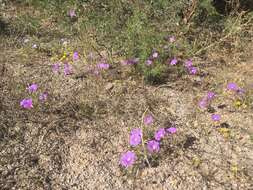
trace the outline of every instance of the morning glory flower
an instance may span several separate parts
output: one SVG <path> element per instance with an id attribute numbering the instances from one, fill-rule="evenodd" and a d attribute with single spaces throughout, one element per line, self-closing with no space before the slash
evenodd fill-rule
<path id="1" fill-rule="evenodd" d="M 221 120 L 221 115 L 217 114 L 212 114 L 212 116 L 211 117 L 213 121 L 217 121 Z"/>
<path id="2" fill-rule="evenodd" d="M 122 166 L 127 168 L 128 167 L 134 164 L 134 163 L 137 159 L 137 157 L 135 153 L 131 151 L 128 151 L 122 154 L 120 159 L 120 163 Z"/>
<path id="3" fill-rule="evenodd" d="M 215 96 L 215 93 L 213 92 L 208 92 L 207 94 L 207 98 L 208 100 L 212 100 Z"/>
<path id="4" fill-rule="evenodd" d="M 154 51 L 156 52 L 153 52 L 152 57 L 153 59 L 158 58 L 159 55 L 158 52 Z"/>
<path id="5" fill-rule="evenodd" d="M 171 60 L 170 65 L 176 65 L 178 61 L 175 57 L 174 59 Z"/>
<path id="6" fill-rule="evenodd" d="M 58 63 L 56 63 L 52 65 L 52 69 L 54 73 L 59 73 L 60 68 L 60 64 Z"/>
<path id="7" fill-rule="evenodd" d="M 64 75 L 70 75 L 72 72 L 72 66 L 70 64 L 66 63 L 64 65 Z"/>
<path id="8" fill-rule="evenodd" d="M 159 152 L 160 148 L 160 146 L 159 142 L 158 142 L 155 140 L 151 140 L 147 142 L 147 148 L 150 153 Z"/>
<path id="9" fill-rule="evenodd" d="M 33 103 L 31 98 L 27 98 L 29 99 L 24 99 L 20 102 L 20 106 L 24 108 L 25 109 L 29 109 L 33 108 Z"/>
<path id="10" fill-rule="evenodd" d="M 189 69 L 189 68 L 193 66 L 193 64 L 192 60 L 186 60 L 184 66 L 185 64 L 185 67 Z"/>
<path id="11" fill-rule="evenodd" d="M 73 55 L 73 61 L 77 61 L 79 59 L 79 55 L 78 52 L 74 52 Z"/>
<path id="12" fill-rule="evenodd" d="M 130 135 L 130 145 L 132 146 L 136 146 L 140 144 L 142 139 L 142 133 L 141 129 L 137 128 L 136 129 L 132 129 Z"/>
<path id="13" fill-rule="evenodd" d="M 69 10 L 69 13 L 68 14 L 71 18 L 76 17 L 76 14 L 74 9 Z"/>
<path id="14" fill-rule="evenodd" d="M 175 37 L 174 36 L 170 36 L 172 37 L 169 37 L 169 42 L 172 43 L 176 41 Z"/>
<path id="15" fill-rule="evenodd" d="M 239 87 L 238 87 L 236 83 L 228 83 L 227 85 L 227 89 L 233 91 L 237 91 Z"/>
<path id="16" fill-rule="evenodd" d="M 41 94 L 40 93 L 39 100 L 43 102 L 47 100 L 48 94 L 49 93 L 45 92 Z"/>
<path id="17" fill-rule="evenodd" d="M 237 93 L 240 95 L 244 95 L 246 91 L 244 89 L 240 88 L 237 90 Z"/>
<path id="18" fill-rule="evenodd" d="M 207 99 L 205 98 L 207 97 L 205 97 L 201 99 L 198 104 L 200 108 L 204 109 L 205 108 L 206 108 L 209 103 Z"/>
<path id="19" fill-rule="evenodd" d="M 177 128 L 173 127 L 169 127 L 171 128 L 167 128 L 166 131 L 169 133 L 173 134 L 177 132 Z"/>
<path id="20" fill-rule="evenodd" d="M 123 65 L 133 65 L 138 63 L 139 62 L 139 58 L 133 58 L 126 60 L 122 60 L 121 63 Z"/>
<path id="21" fill-rule="evenodd" d="M 191 68 L 187 68 L 189 69 L 189 73 L 194 75 L 195 74 L 197 73 L 197 68 L 195 67 L 189 67 Z"/>
<path id="22" fill-rule="evenodd" d="M 27 90 L 31 93 L 36 92 L 38 88 L 38 85 L 34 83 L 32 84 L 29 86 L 28 86 Z"/>
<path id="23" fill-rule="evenodd" d="M 97 65 L 98 69 L 105 70 L 109 69 L 110 65 L 106 63 L 100 63 L 98 64 Z"/>
<path id="24" fill-rule="evenodd" d="M 144 124 L 147 125 L 151 125 L 152 124 L 154 120 L 152 115 L 150 114 L 144 117 Z"/>
<path id="25" fill-rule="evenodd" d="M 24 38 L 24 43 L 28 43 L 29 41 L 29 39 L 27 37 L 25 40 Z"/>
<path id="26" fill-rule="evenodd" d="M 155 134 L 155 140 L 160 141 L 166 134 L 166 132 L 164 128 L 160 128 Z"/>
<path id="27" fill-rule="evenodd" d="M 146 61 L 146 65 L 148 65 L 148 66 L 152 64 L 153 62 L 153 61 L 149 59 Z"/>

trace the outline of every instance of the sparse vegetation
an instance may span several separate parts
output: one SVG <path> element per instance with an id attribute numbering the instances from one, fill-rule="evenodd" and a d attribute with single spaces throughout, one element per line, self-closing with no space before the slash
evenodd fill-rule
<path id="1" fill-rule="evenodd" d="M 0 164 L 0 189 L 184 189 L 235 189 L 250 190 L 253 186 L 252 182 L 253 170 L 251 161 L 253 125 L 253 93 L 252 68 L 253 10 L 250 1 L 182 0 L 139 0 L 135 1 L 117 0 L 0 0 Z"/>

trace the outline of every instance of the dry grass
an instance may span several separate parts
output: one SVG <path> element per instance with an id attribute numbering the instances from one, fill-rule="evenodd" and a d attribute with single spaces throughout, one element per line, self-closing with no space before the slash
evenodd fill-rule
<path id="1" fill-rule="evenodd" d="M 201 70 L 200 74 L 196 76 L 184 76 L 175 81 L 157 87 L 145 85 L 139 76 L 133 76 L 131 69 L 123 68 L 117 64 L 101 76 L 88 75 L 85 71 L 87 64 L 84 59 L 74 65 L 76 73 L 67 77 L 52 73 L 50 60 L 48 54 L 40 49 L 33 49 L 28 45 L 23 44 L 20 38 L 16 39 L 4 36 L 1 40 L 0 49 L 0 93 L 0 189 L 176 189 L 180 190 L 203 189 L 232 189 L 249 190 L 253 188 L 252 171 L 253 144 L 252 82 L 253 60 L 249 56 L 246 62 L 240 63 L 229 63 L 227 56 L 225 63 L 218 60 L 200 59 L 195 60 Z M 119 165 L 119 155 L 128 149 L 128 136 L 131 129 L 139 127 L 143 113 L 146 109 L 154 115 L 155 122 L 151 127 L 147 127 L 145 137 L 150 137 L 154 131 L 160 127 L 167 126 L 169 121 L 174 121 L 178 128 L 178 133 L 172 138 L 167 138 L 163 141 L 161 151 L 151 162 L 151 168 L 140 158 L 132 171 L 123 170 Z M 212 106 L 216 112 L 222 114 L 222 122 L 227 123 L 229 127 L 227 132 L 217 129 L 210 118 L 210 113 L 198 109 L 197 102 L 209 89 L 217 92 L 218 96 Z M 39 92 L 48 91 L 49 95 L 48 101 L 44 104 L 35 101 L 35 107 L 31 110 L 22 110 L 19 105 L 20 100 L 28 96 L 25 87 L 32 82 L 39 84 Z M 234 107 L 234 99 L 223 90 L 228 81 L 236 82 L 248 90 L 247 98 L 247 107 Z M 79 41 L 72 40 L 72 44 L 83 48 Z M 51 43 L 61 40 L 55 38 Z M 37 43 L 41 44 L 40 38 Z"/>

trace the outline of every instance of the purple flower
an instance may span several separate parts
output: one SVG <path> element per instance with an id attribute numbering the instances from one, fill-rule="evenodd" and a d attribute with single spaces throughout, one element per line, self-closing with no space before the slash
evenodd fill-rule
<path id="1" fill-rule="evenodd" d="M 173 127 L 169 127 L 171 128 L 167 128 L 166 131 L 169 133 L 173 134 L 177 132 L 177 128 Z"/>
<path id="2" fill-rule="evenodd" d="M 28 43 L 30 41 L 27 37 L 25 40 L 24 38 L 24 43 Z"/>
<path id="3" fill-rule="evenodd" d="M 153 59 L 158 58 L 159 55 L 158 52 L 154 51 L 156 52 L 153 52 L 152 57 Z"/>
<path id="4" fill-rule="evenodd" d="M 52 69 L 54 73 L 59 73 L 60 68 L 60 64 L 58 63 L 56 63 L 52 65 Z"/>
<path id="5" fill-rule="evenodd" d="M 123 65 L 128 65 L 128 60 L 122 60 L 119 62 Z"/>
<path id="6" fill-rule="evenodd" d="M 157 152 L 160 150 L 160 146 L 159 142 L 158 142 L 155 140 L 150 140 L 149 142 L 148 140 L 147 147 L 147 148 L 150 153 Z"/>
<path id="7" fill-rule="evenodd" d="M 144 124 L 147 125 L 151 125 L 152 124 L 154 120 L 152 115 L 150 114 L 144 117 Z"/>
<path id="8" fill-rule="evenodd" d="M 98 76 L 100 72 L 99 71 L 98 69 L 94 69 L 93 74 L 94 74 Z"/>
<path id="9" fill-rule="evenodd" d="M 172 37 L 169 37 L 169 42 L 172 43 L 176 41 L 175 37 L 174 36 L 170 36 Z"/>
<path id="10" fill-rule="evenodd" d="M 122 166 L 127 168 L 128 167 L 134 164 L 134 163 L 137 159 L 137 157 L 134 152 L 130 151 L 128 151 L 122 154 L 120 159 L 120 163 Z"/>
<path id="11" fill-rule="evenodd" d="M 69 10 L 69 13 L 68 14 L 71 18 L 76 17 L 76 14 L 74 9 Z"/>
<path id="12" fill-rule="evenodd" d="M 138 63 L 139 62 L 139 58 L 133 58 L 126 60 L 122 60 L 121 63 L 123 65 L 133 65 Z"/>
<path id="13" fill-rule="evenodd" d="M 37 44 L 34 44 L 33 43 L 32 48 L 36 49 L 37 48 Z"/>
<path id="14" fill-rule="evenodd" d="M 244 95 L 246 91 L 244 89 L 240 88 L 237 90 L 237 93 L 240 95 Z"/>
<path id="15" fill-rule="evenodd" d="M 200 108 L 204 109 L 205 108 L 206 108 L 209 102 L 208 101 L 206 98 L 207 97 L 205 97 L 201 99 L 198 104 Z"/>
<path id="16" fill-rule="evenodd" d="M 39 100 L 43 102 L 47 100 L 48 94 L 49 93 L 45 92 L 41 94 L 40 93 Z"/>
<path id="17" fill-rule="evenodd" d="M 188 70 L 189 68 L 189 73 L 194 75 L 195 74 L 197 73 L 197 68 L 195 67 L 189 67 Z"/>
<path id="18" fill-rule="evenodd" d="M 30 109 L 33 108 L 32 99 L 30 98 L 26 99 L 24 99 L 20 102 L 20 106 L 26 109 Z"/>
<path id="19" fill-rule="evenodd" d="M 70 75 L 72 72 L 72 66 L 70 64 L 66 63 L 64 65 L 64 75 Z"/>
<path id="20" fill-rule="evenodd" d="M 110 65 L 106 63 L 99 63 L 98 65 L 97 63 L 97 68 L 102 70 L 106 70 L 109 69 Z"/>
<path id="21" fill-rule="evenodd" d="M 212 114 L 211 118 L 212 118 L 213 121 L 219 121 L 221 119 L 221 115 L 217 114 Z"/>
<path id="22" fill-rule="evenodd" d="M 160 128 L 155 134 L 155 140 L 159 141 L 165 136 L 166 132 L 164 128 Z"/>
<path id="23" fill-rule="evenodd" d="M 148 65 L 148 66 L 152 64 L 153 62 L 153 61 L 149 59 L 146 61 L 146 65 Z"/>
<path id="24" fill-rule="evenodd" d="M 209 101 L 213 99 L 215 97 L 215 93 L 213 92 L 208 92 L 207 94 L 207 98 Z"/>
<path id="25" fill-rule="evenodd" d="M 185 63 L 185 67 L 189 69 L 189 68 L 193 66 L 193 64 L 192 60 L 186 60 Z"/>
<path id="26" fill-rule="evenodd" d="M 238 89 L 238 87 L 236 83 L 228 83 L 227 88 L 229 90 L 233 91 L 237 91 Z"/>
<path id="27" fill-rule="evenodd" d="M 178 61 L 175 57 L 174 59 L 171 60 L 170 65 L 176 65 Z"/>
<path id="28" fill-rule="evenodd" d="M 136 146 L 140 144 L 142 139 L 142 133 L 141 129 L 137 128 L 136 129 L 132 129 L 130 135 L 130 145 L 132 146 Z"/>
<path id="29" fill-rule="evenodd" d="M 79 59 L 79 55 L 78 52 L 74 52 L 73 55 L 73 61 L 77 61 Z"/>
<path id="30" fill-rule="evenodd" d="M 29 86 L 28 86 L 27 90 L 31 93 L 36 92 L 38 88 L 38 85 L 34 83 L 32 84 Z"/>

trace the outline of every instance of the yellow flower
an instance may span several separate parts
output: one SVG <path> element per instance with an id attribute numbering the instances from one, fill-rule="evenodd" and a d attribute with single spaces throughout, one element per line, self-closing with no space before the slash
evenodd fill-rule
<path id="1" fill-rule="evenodd" d="M 239 100 L 236 100 L 235 102 L 235 106 L 240 107 L 242 104 L 243 103 Z"/>
<path id="2" fill-rule="evenodd" d="M 238 167 L 235 165 L 234 164 L 231 168 L 231 170 L 235 176 L 238 172 Z"/>
<path id="3" fill-rule="evenodd" d="M 230 135 L 230 130 L 227 128 L 219 128 L 219 132 L 226 138 L 228 138 Z"/>

